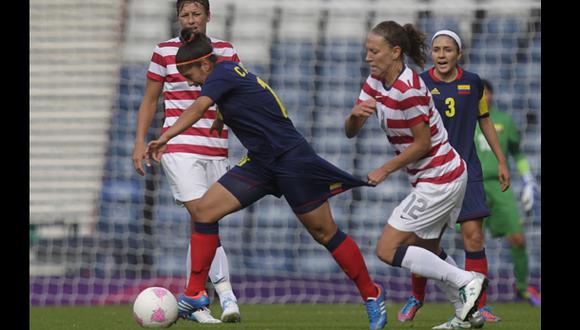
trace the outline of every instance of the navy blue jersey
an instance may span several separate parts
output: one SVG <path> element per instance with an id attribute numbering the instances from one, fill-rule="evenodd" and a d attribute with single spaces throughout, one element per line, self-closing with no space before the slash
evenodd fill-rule
<path id="1" fill-rule="evenodd" d="M 225 124 L 230 128 L 248 151 L 248 155 L 251 159 L 264 163 L 270 163 L 278 156 L 290 149 L 305 141 L 304 137 L 298 132 L 289 118 L 283 104 L 269 85 L 257 76 L 243 68 L 239 63 L 228 61 L 223 61 L 216 64 L 202 87 L 200 95 L 209 97 L 217 104 Z"/>
<path id="2" fill-rule="evenodd" d="M 433 97 L 435 105 L 441 116 L 444 125 L 448 133 L 448 138 L 451 145 L 458 151 L 462 158 L 466 161 L 468 169 L 468 181 L 479 181 L 483 180 L 481 165 L 476 150 L 474 142 L 474 135 L 476 126 L 478 119 L 489 115 L 486 103 L 483 97 L 483 92 L 484 88 L 480 78 L 477 74 L 466 71 L 458 66 L 458 74 L 455 80 L 451 82 L 444 82 L 440 80 L 435 76 L 433 68 L 421 73 L 421 77 L 425 82 Z"/>

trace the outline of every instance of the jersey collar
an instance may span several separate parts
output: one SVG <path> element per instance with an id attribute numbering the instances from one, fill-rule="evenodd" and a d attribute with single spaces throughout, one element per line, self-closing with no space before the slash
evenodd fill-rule
<path id="1" fill-rule="evenodd" d="M 435 74 L 435 67 L 431 67 L 428 72 L 431 78 L 436 82 L 442 82 Z M 456 77 L 453 81 L 459 81 L 462 76 L 464 71 L 463 70 L 458 64 L 457 67 L 458 73 Z"/>
<path id="2" fill-rule="evenodd" d="M 390 91 L 390 90 L 400 77 L 405 71 L 407 68 L 406 64 L 403 63 L 403 65 L 402 69 L 399 73 L 397 77 L 394 81 L 392 85 L 387 88 L 384 81 L 381 79 L 377 77 L 373 77 L 376 79 L 382 82 L 382 86 L 386 91 Z"/>

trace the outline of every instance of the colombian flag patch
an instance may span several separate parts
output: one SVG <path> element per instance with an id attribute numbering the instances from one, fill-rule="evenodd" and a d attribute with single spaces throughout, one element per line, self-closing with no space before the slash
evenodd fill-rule
<path id="1" fill-rule="evenodd" d="M 463 95 L 469 95 L 471 91 L 471 87 L 469 84 L 465 85 L 466 84 L 462 85 L 460 83 L 457 87 L 458 94 Z"/>
<path id="2" fill-rule="evenodd" d="M 336 182 L 338 183 L 334 183 L 329 186 L 331 194 L 334 195 L 339 193 L 345 190 L 342 187 L 342 183 L 340 182 Z"/>

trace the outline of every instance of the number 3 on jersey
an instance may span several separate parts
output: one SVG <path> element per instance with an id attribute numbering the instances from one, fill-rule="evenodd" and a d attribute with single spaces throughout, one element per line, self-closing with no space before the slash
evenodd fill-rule
<path id="1" fill-rule="evenodd" d="M 279 98 L 272 88 L 264 81 L 260 78 L 261 77 L 256 76 L 257 82 L 262 88 L 269 90 L 272 95 L 275 99 L 284 117 L 284 118 L 288 118 L 288 115 L 286 110 L 284 106 Z M 236 66 L 234 69 L 236 73 L 242 77 L 246 76 L 248 72 L 248 70 L 240 66 Z"/>
<path id="2" fill-rule="evenodd" d="M 446 111 L 445 110 L 445 115 L 450 118 L 455 116 L 456 111 L 455 110 L 455 100 L 452 98 L 450 97 L 445 99 L 445 103 L 448 107 Z"/>

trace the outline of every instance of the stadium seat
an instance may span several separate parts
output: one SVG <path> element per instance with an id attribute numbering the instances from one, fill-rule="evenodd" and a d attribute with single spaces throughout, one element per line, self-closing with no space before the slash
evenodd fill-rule
<path id="1" fill-rule="evenodd" d="M 438 30 L 445 29 L 451 30 L 459 34 L 462 39 L 464 37 L 460 29 L 459 22 L 456 18 L 450 17 L 436 17 L 438 18 L 430 17 L 422 17 L 417 20 L 417 26 L 420 30 L 426 34 L 427 39 L 430 43 L 432 37 Z"/>

